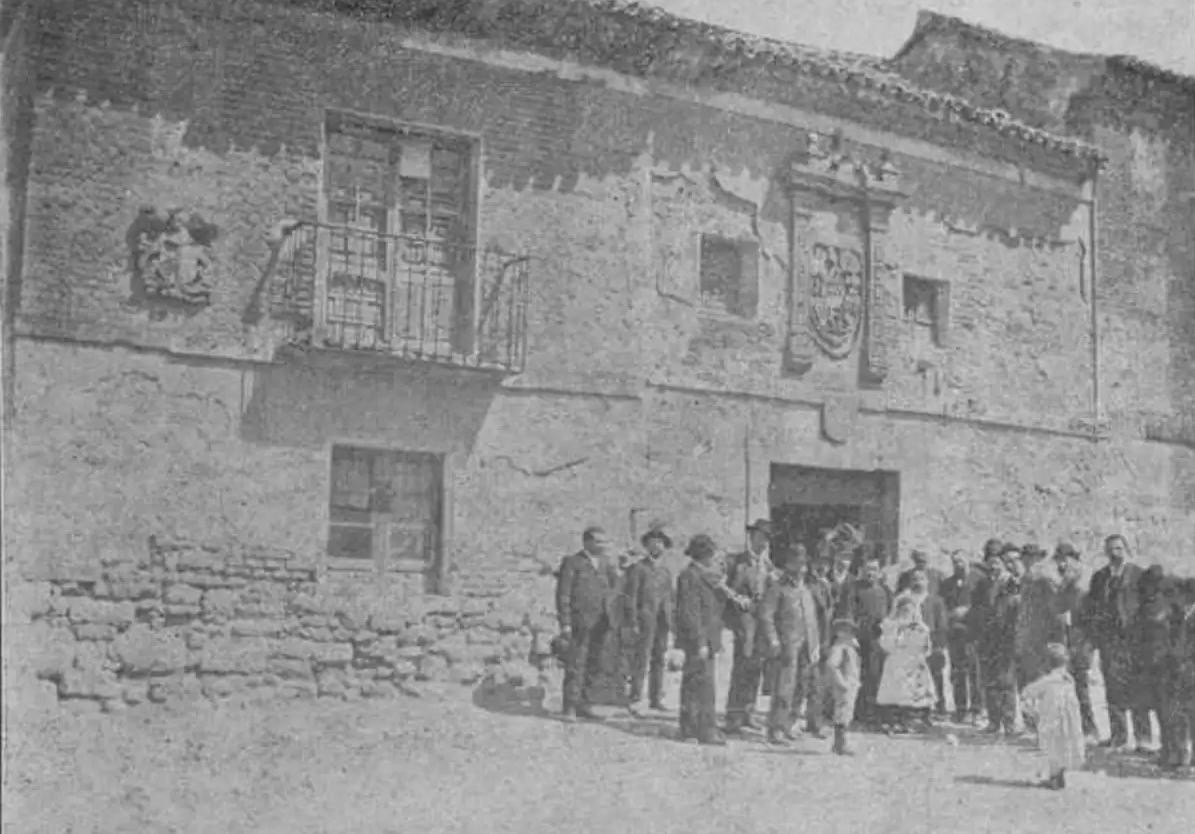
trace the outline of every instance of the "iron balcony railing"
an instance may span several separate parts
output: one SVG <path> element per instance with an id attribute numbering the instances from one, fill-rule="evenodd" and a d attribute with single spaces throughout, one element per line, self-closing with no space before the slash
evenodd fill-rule
<path id="1" fill-rule="evenodd" d="M 307 324 L 296 328 L 296 341 L 314 347 L 389 355 L 399 358 L 518 373 L 525 362 L 529 265 L 529 257 L 422 236 L 385 234 L 367 229 L 298 221 L 285 228 L 277 245 L 271 296 L 273 308 Z"/>

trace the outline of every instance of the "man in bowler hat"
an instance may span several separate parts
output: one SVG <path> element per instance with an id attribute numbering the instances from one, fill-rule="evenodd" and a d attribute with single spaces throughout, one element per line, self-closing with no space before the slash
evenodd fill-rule
<path id="1" fill-rule="evenodd" d="M 685 552 L 693 561 L 677 577 L 676 644 L 685 654 L 681 685 L 679 722 L 681 741 L 694 739 L 703 744 L 725 745 L 725 740 L 717 730 L 715 708 L 715 657 L 721 649 L 721 634 L 724 610 L 730 597 L 720 570 L 713 565 L 717 547 L 709 536 L 700 533 L 692 538 Z"/>
<path id="2" fill-rule="evenodd" d="M 731 591 L 751 601 L 748 607 L 728 606 L 726 621 L 734 636 L 734 648 L 730 687 L 727 699 L 726 728 L 728 732 L 738 732 L 746 728 L 759 728 L 751 719 L 759 693 L 766 653 L 762 640 L 757 639 L 758 615 L 765 593 L 777 573 L 770 556 L 771 522 L 760 518 L 747 527 L 749 537 L 747 550 L 735 554 L 728 560 L 726 582 Z"/>
<path id="3" fill-rule="evenodd" d="M 609 559 L 610 541 L 601 527 L 589 527 L 583 533 L 581 550 L 564 558 L 558 573 L 556 592 L 556 603 L 561 637 L 567 646 L 563 692 L 563 713 L 566 721 L 578 717 L 594 721 L 599 718 L 591 709 L 592 686 L 598 675 L 603 643 L 611 624 L 609 613 L 611 602 L 617 590 L 619 579 L 616 568 Z"/>
<path id="4" fill-rule="evenodd" d="M 665 552 L 672 547 L 672 540 L 659 524 L 653 526 L 641 537 L 641 544 L 648 553 L 645 557 L 631 565 L 627 573 L 627 594 L 630 610 L 632 631 L 635 647 L 632 656 L 630 701 L 632 710 L 637 708 L 643 697 L 644 678 L 648 678 L 649 708 L 663 711 L 662 693 L 665 658 L 674 621 L 675 595 L 672 574 L 663 559 Z"/>

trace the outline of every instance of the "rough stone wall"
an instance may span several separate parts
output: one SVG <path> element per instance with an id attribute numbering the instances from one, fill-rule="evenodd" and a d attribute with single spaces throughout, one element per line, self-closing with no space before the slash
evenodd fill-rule
<path id="1" fill-rule="evenodd" d="M 913 192 L 888 232 L 887 315 L 897 320 L 902 271 L 952 282 L 951 341 L 922 355 L 898 328 L 889 346 L 898 360 L 885 387 L 865 392 L 861 422 L 843 446 L 822 438 L 817 407 L 827 391 L 858 392 L 857 358 L 819 361 L 803 380 L 782 375 L 788 248 L 781 170 L 798 132 L 790 126 L 654 96 L 404 49 L 385 29 L 316 16 L 281 37 L 258 7 L 193 18 L 165 2 L 148 18 L 98 4 L 68 24 L 49 3 L 36 112 L 17 382 L 3 534 L 24 584 L 16 624 L 30 639 L 32 667 L 64 697 L 111 703 L 188 692 L 397 692 L 419 676 L 466 680 L 520 658 L 550 625 L 550 571 L 588 523 L 604 523 L 619 540 L 653 516 L 671 520 L 678 540 L 702 530 L 737 548 L 746 519 L 767 514 L 770 462 L 902 471 L 901 546 L 975 545 L 992 535 L 1091 542 L 1095 525 L 1117 524 L 1165 563 L 1194 545 L 1195 468 L 1187 451 L 1131 442 L 1106 444 L 973 422 L 978 419 L 1059 429 L 1086 412 L 1090 372 L 1073 239 L 1079 235 L 1074 201 L 953 168 L 946 159 L 895 158 Z M 502 382 L 447 371 L 273 362 L 280 326 L 248 318 L 267 257 L 266 232 L 280 217 L 313 213 L 320 180 L 319 127 L 325 105 L 483 133 L 482 240 L 534 256 L 526 373 Z M 336 441 L 440 452 L 450 457 L 452 537 L 432 596 L 420 575 L 350 576 L 325 565 L 330 444 Z M 186 313 L 142 303 L 130 289 L 127 231 L 143 205 L 198 211 L 221 228 L 213 248 L 217 282 L 210 306 Z M 760 246 L 759 312 L 749 321 L 707 316 L 696 308 L 695 237 L 705 230 L 755 240 Z M 858 232 L 823 212 L 810 226 L 851 239 Z"/>
<path id="2" fill-rule="evenodd" d="M 478 588 L 460 597 L 402 595 L 386 584 L 369 588 L 316 582 L 313 569 L 298 567 L 285 551 L 235 550 L 179 541 L 149 540 L 140 555 L 122 554 L 94 566 L 91 578 L 22 584 L 12 623 L 22 651 L 14 652 L 16 674 L 43 681 L 63 702 L 97 702 L 107 710 L 192 697 L 227 698 L 381 697 L 416 693 L 419 681 L 449 680 L 472 685 L 486 673 L 506 669 L 508 678 L 522 674 L 538 634 L 549 634 L 554 622 L 531 605 L 516 610 L 495 604 L 502 592 Z M 550 597 L 551 579 L 534 563 L 521 575 L 521 593 L 534 597 Z"/>
<path id="3" fill-rule="evenodd" d="M 896 69 L 916 81 L 988 106 L 1005 107 L 1015 116 L 1090 140 L 1109 157 L 1099 176 L 1097 197 L 1098 235 L 1097 277 L 1100 330 L 1101 406 L 1115 429 L 1140 436 L 1145 422 L 1167 415 L 1174 417 L 1195 414 L 1195 341 L 1191 324 L 1195 301 L 1190 276 L 1195 273 L 1195 231 L 1189 194 L 1195 191 L 1195 100 L 1191 79 L 1168 79 L 1150 71 L 1125 68 L 1113 59 L 1076 55 L 949 24 L 930 28 L 895 60 Z"/>

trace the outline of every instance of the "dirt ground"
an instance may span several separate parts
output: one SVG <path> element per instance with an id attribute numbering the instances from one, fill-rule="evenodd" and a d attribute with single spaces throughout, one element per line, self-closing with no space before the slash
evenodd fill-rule
<path id="1" fill-rule="evenodd" d="M 1128 757 L 1097 763 L 1104 771 L 1080 773 L 1064 793 L 1029 787 L 1039 765 L 1031 744 L 982 744 L 969 732 L 942 728 L 930 737 L 854 736 L 855 758 L 830 756 L 827 741 L 805 740 L 778 752 L 753 739 L 717 749 L 672 741 L 675 715 L 635 720 L 619 709 L 605 724 L 566 724 L 512 701 L 453 687 L 398 701 L 301 701 L 262 705 L 196 705 L 134 710 L 113 715 L 55 710 L 8 717 L 3 828 L 15 834 L 205 832 L 683 832 L 937 832 L 1186 832 L 1195 813 L 1195 781 L 1159 778 Z"/>

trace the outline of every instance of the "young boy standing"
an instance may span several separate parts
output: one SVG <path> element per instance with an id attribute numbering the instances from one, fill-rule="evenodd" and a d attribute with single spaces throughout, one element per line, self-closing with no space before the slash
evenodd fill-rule
<path id="1" fill-rule="evenodd" d="M 856 638 L 857 630 L 855 623 L 848 619 L 836 619 L 832 625 L 833 637 L 825 663 L 826 684 L 833 700 L 833 718 L 834 732 L 833 753 L 840 755 L 852 755 L 846 744 L 846 730 L 853 720 L 856 700 L 860 686 L 860 658 L 859 645 Z"/>

